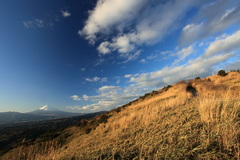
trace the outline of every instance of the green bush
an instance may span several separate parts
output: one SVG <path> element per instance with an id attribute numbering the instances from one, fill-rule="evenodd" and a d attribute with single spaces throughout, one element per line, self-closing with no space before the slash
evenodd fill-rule
<path id="1" fill-rule="evenodd" d="M 224 71 L 226 70 L 219 70 L 217 75 L 224 76 L 226 76 L 228 74 Z"/>

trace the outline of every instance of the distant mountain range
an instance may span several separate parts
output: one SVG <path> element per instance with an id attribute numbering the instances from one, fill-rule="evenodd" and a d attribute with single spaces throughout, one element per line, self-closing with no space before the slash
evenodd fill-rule
<path id="1" fill-rule="evenodd" d="M 36 121 L 50 119 L 62 118 L 67 117 L 71 117 L 75 116 L 84 115 L 83 113 L 74 113 L 66 112 L 53 108 L 50 107 L 46 105 L 34 111 L 25 113 L 15 112 L 0 112 L 0 124 L 12 123 L 27 122 L 32 121 Z"/>

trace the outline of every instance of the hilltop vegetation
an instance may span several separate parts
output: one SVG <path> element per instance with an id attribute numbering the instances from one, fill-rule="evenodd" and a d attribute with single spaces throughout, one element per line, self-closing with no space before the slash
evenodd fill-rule
<path id="1" fill-rule="evenodd" d="M 179 82 L 173 85 L 148 94 L 124 106 L 98 116 L 91 120 L 82 120 L 76 126 L 66 129 L 58 136 L 50 140 L 43 143 L 36 142 L 31 145 L 23 145 L 14 149 L 1 158 L 5 160 L 12 159 L 60 159 L 64 160 L 73 159 L 153 159 L 240 159 L 240 73 L 233 71 L 223 76 L 219 75 L 210 76 L 203 79 L 199 77 L 193 80 Z"/>

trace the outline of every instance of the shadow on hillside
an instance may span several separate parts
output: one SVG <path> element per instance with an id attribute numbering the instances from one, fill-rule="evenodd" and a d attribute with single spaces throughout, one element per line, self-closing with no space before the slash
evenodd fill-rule
<path id="1" fill-rule="evenodd" d="M 187 88 L 186 86 L 186 91 L 192 94 L 192 96 L 197 96 L 197 92 L 196 88 L 195 88 L 190 84 L 188 84 Z"/>

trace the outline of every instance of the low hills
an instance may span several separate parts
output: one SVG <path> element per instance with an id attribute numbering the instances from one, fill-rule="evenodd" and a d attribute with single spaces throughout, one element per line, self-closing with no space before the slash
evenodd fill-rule
<path id="1" fill-rule="evenodd" d="M 73 159 L 77 160 L 100 159 L 240 159 L 240 73 L 233 71 L 224 76 L 218 75 L 207 77 L 202 79 L 198 78 L 186 81 L 181 81 L 175 84 L 154 92 L 146 94 L 138 99 L 123 106 L 106 113 L 97 116 L 90 120 L 82 120 L 76 125 L 64 130 L 56 137 L 44 142 L 39 143 L 36 141 L 30 145 L 24 143 L 23 141 L 21 146 L 13 149 L 1 157 L 5 160 L 12 159 L 57 159 L 68 160 Z"/>
<path id="2" fill-rule="evenodd" d="M 78 116 L 83 115 L 83 113 L 74 113 L 66 112 L 53 108 L 50 107 L 46 105 L 34 111 L 25 113 L 15 112 L 0 112 L 0 125 L 2 124 L 6 124 L 17 123 L 38 121 L 43 120 L 60 118 Z"/>

